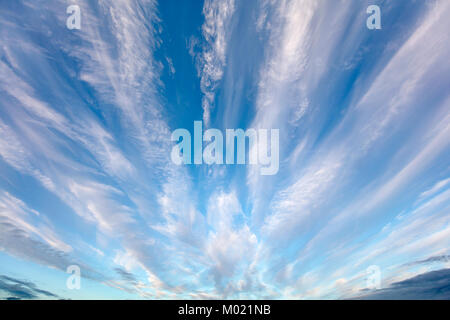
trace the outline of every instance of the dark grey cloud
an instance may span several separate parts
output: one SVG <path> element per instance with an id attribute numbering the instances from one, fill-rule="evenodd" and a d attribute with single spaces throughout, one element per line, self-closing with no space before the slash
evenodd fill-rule
<path id="1" fill-rule="evenodd" d="M 55 249 L 43 242 L 33 238 L 25 231 L 17 227 L 6 218 L 0 216 L 0 248 L 2 247 L 6 249 L 6 251 L 13 255 L 44 265 L 51 266 L 61 270 L 66 270 L 67 266 L 73 264 L 70 260 L 66 253 Z"/>
<path id="2" fill-rule="evenodd" d="M 61 250 L 55 249 L 46 243 L 34 238 L 27 232 L 17 227 L 6 218 L 0 216 L 0 248 L 4 248 L 9 254 L 43 265 L 55 268 L 64 272 L 66 272 L 68 266 L 73 265 L 78 265 L 81 269 L 81 277 L 90 279 L 101 282 L 107 279 L 104 275 L 83 263 L 80 262 Z"/>
<path id="3" fill-rule="evenodd" d="M 54 248 L 44 242 L 32 237 L 29 233 L 17 227 L 6 218 L 0 216 L 0 249 L 4 248 L 6 252 L 14 256 L 46 266 L 54 268 L 63 272 L 67 272 L 67 267 L 71 265 L 76 265 L 80 267 L 81 277 L 87 279 L 104 283 L 114 280 L 112 278 L 101 273 L 68 254 L 60 250 Z M 34 299 L 42 296 L 47 297 L 58 298 L 50 292 L 37 288 L 30 282 L 9 278 L 6 276 L 0 276 L 0 295 L 3 291 L 7 293 L 8 298 L 29 299 Z M 136 292 L 131 288 L 138 283 L 137 279 L 130 273 L 122 269 L 116 268 L 116 272 L 132 287 L 123 287 L 122 289 L 128 292 Z"/>
<path id="4" fill-rule="evenodd" d="M 137 279 L 136 278 L 133 274 L 128 272 L 125 270 L 121 268 L 115 268 L 115 271 L 120 275 L 122 279 L 132 283 L 134 284 L 137 283 Z"/>
<path id="5" fill-rule="evenodd" d="M 57 298 L 58 300 L 59 296 L 49 291 L 38 288 L 33 282 L 17 279 L 4 275 L 0 275 L 0 293 L 2 292 L 9 296 L 5 299 L 10 300 L 28 299 L 47 298 Z"/>
<path id="6" fill-rule="evenodd" d="M 440 255 L 438 256 L 433 256 L 423 260 L 415 261 L 411 263 L 407 264 L 410 265 L 425 264 L 437 262 L 450 262 L 450 255 Z"/>
<path id="7" fill-rule="evenodd" d="M 391 284 L 390 287 L 383 289 L 371 291 L 367 294 L 363 294 L 355 299 L 359 299 L 400 300 L 400 299 L 409 300 L 450 300 L 450 269 L 440 269 L 442 270 L 433 271 L 422 274 L 409 279 Z"/>

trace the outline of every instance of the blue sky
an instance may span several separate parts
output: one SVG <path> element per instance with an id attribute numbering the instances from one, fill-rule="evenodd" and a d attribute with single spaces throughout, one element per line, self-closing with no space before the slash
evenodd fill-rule
<path id="1" fill-rule="evenodd" d="M 349 298 L 367 295 L 367 268 L 374 265 L 381 270 L 381 296 L 393 297 L 391 290 L 413 283 L 432 283 L 432 275 L 447 278 L 450 265 L 450 40 L 450 2 L 446 0 L 410 1 L 217 0 L 193 1 L 23 1 L 0 2 L 0 298 L 38 299 L 175 299 L 241 298 L 326 299 Z M 192 131 L 194 121 L 203 121 L 204 128 L 263 128 L 280 130 L 280 167 L 277 175 L 261 176 L 258 167 L 246 165 L 173 165 L 171 132 L 179 127 Z M 381 8 L 382 30 L 368 30 L 366 8 L 374 3 Z M 75 3 L 81 8 L 81 30 L 66 29 L 67 7 Z M 81 290 L 70 290 L 66 285 L 69 265 L 81 267 Z"/>

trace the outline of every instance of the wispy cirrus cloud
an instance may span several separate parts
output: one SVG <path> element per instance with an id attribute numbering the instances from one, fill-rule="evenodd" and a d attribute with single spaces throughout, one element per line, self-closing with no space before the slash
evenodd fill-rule
<path id="1" fill-rule="evenodd" d="M 202 35 L 205 41 L 197 58 L 200 80 L 200 85 L 203 96 L 202 100 L 203 116 L 203 120 L 207 126 L 210 124 L 211 112 L 214 106 L 215 94 L 218 87 L 223 76 L 224 68 L 226 64 L 227 46 L 232 28 L 231 22 L 235 8 L 235 0 L 218 1 L 214 0 L 206 0 L 203 7 L 204 22 L 202 26 Z"/>

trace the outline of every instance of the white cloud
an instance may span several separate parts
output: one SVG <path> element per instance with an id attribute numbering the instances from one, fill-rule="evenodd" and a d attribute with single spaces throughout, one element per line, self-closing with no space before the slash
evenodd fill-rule
<path id="1" fill-rule="evenodd" d="M 49 245 L 55 249 L 66 253 L 72 251 L 71 246 L 67 244 L 58 237 L 53 229 L 53 227 L 47 224 L 41 223 L 37 228 L 32 221 L 32 216 L 40 213 L 30 208 L 21 200 L 4 191 L 0 191 L 0 217 L 3 218 L 3 224 L 12 224 L 19 230 L 21 230 L 26 233 L 28 237 L 37 236 Z"/>
<path id="2" fill-rule="evenodd" d="M 231 21 L 235 8 L 235 0 L 206 0 L 204 3 L 203 13 L 205 20 L 202 29 L 202 34 L 206 42 L 202 51 L 199 57 L 199 63 L 201 82 L 201 90 L 204 95 L 202 102 L 202 106 L 204 111 L 203 120 L 208 127 L 210 121 L 210 112 L 214 105 L 214 96 L 217 86 L 223 75 L 226 62 L 226 56 L 227 44 L 231 29 Z"/>
<path id="3" fill-rule="evenodd" d="M 430 196 L 432 196 L 441 191 L 449 184 L 450 180 L 450 178 L 449 178 L 436 182 L 430 189 L 429 189 L 423 192 L 419 197 L 420 199 L 427 198 Z"/>
<path id="4" fill-rule="evenodd" d="M 221 293 L 225 293 L 222 281 L 227 278 L 228 286 L 232 284 L 231 279 L 239 269 L 245 272 L 239 274 L 243 275 L 247 271 L 251 264 L 256 253 L 257 243 L 257 238 L 245 223 L 240 227 L 233 227 L 233 219 L 237 216 L 242 215 L 242 210 L 239 201 L 234 193 L 225 193 L 221 192 L 211 196 L 209 200 L 208 209 L 208 222 L 214 231 L 211 231 L 205 245 L 205 252 L 213 264 L 212 271 L 217 288 Z"/>

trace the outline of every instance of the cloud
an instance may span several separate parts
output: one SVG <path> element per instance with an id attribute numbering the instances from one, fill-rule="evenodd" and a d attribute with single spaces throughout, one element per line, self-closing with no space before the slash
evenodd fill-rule
<path id="1" fill-rule="evenodd" d="M 58 53 L 77 62 L 72 66 L 60 65 L 59 71 L 69 76 L 55 79 L 57 73 L 43 54 L 31 57 L 26 53 L 20 43 L 9 41 L 1 48 L 8 60 L 0 65 L 2 69 L 1 89 L 9 95 L 16 108 L 8 105 L 9 117 L 0 119 L 0 155 L 21 174 L 33 176 L 67 205 L 67 215 L 75 213 L 94 228 L 102 239 L 119 239 L 115 245 L 123 248 L 132 255 L 156 283 L 167 269 L 155 258 L 165 246 L 158 248 L 152 236 L 162 236 L 149 227 L 158 220 L 156 202 L 151 203 L 153 208 L 141 206 L 138 211 L 133 200 L 145 199 L 146 203 L 154 201 L 167 175 L 179 180 L 177 173 L 166 166 L 171 143 L 168 127 L 163 118 L 159 102 L 159 64 L 153 58 L 153 48 L 158 47 L 156 5 L 154 1 L 117 1 L 112 4 L 82 2 L 83 32 L 61 35 L 56 33 L 51 40 L 58 43 Z M 50 230 L 37 228 L 35 221 L 18 225 L 18 220 L 12 221 L 2 221 L 1 245 L 10 254 L 63 270 L 72 259 L 58 248 L 53 248 L 55 241 Z M 65 9 L 60 6 L 36 6 L 31 2 L 26 2 L 27 10 L 31 7 L 35 11 L 43 10 L 57 22 L 65 26 Z M 34 76 L 27 66 L 30 61 L 41 66 L 43 77 L 50 79 L 43 89 L 31 80 Z M 94 100 L 110 106 L 100 116 L 93 111 Z M 16 33 L 18 38 L 27 39 L 26 28 L 14 28 L 10 33 Z M 28 45 L 41 54 L 47 50 L 31 39 Z M 106 281 L 106 277 L 96 276 L 97 281 Z M 23 23 L 33 22 L 37 19 L 25 19 Z"/>
<path id="2" fill-rule="evenodd" d="M 49 291 L 38 288 L 34 283 L 27 281 L 17 279 L 4 275 L 0 275 L 0 293 L 2 292 L 7 295 L 11 295 L 12 296 L 5 299 L 9 300 L 13 300 L 28 299 L 26 300 L 41 298 L 47 299 L 51 298 L 55 299 L 59 299 L 59 296 Z"/>
<path id="3" fill-rule="evenodd" d="M 210 125 L 211 110 L 214 105 L 215 92 L 224 72 L 224 68 L 226 64 L 226 58 L 227 44 L 231 28 L 231 21 L 235 8 L 235 0 L 207 0 L 204 2 L 203 13 L 205 20 L 202 29 L 202 34 L 205 41 L 202 52 L 198 57 L 198 66 L 201 79 L 200 84 L 203 95 L 202 102 L 203 112 L 203 120 L 206 126 Z"/>
<path id="4" fill-rule="evenodd" d="M 136 285 L 137 285 L 137 280 L 135 276 L 131 273 L 121 268 L 115 268 L 114 270 L 116 271 L 123 280 L 131 284 Z"/>
<path id="5" fill-rule="evenodd" d="M 177 72 L 176 71 L 174 67 L 172 59 L 170 57 L 166 57 L 166 59 L 169 69 L 170 74 L 173 75 Z"/>
<path id="6" fill-rule="evenodd" d="M 54 230 L 54 226 L 39 212 L 28 207 L 24 202 L 5 191 L 0 190 L 0 249 L 11 255 L 65 272 L 68 266 L 75 264 L 80 266 L 83 270 L 83 277 L 100 281 L 106 277 L 79 259 L 73 256 L 74 252 L 72 247 L 64 242 Z"/>
<path id="7" fill-rule="evenodd" d="M 421 274 L 409 279 L 391 284 L 390 287 L 366 294 L 363 294 L 355 299 L 374 300 L 372 299 L 381 300 L 450 300 L 450 269 L 442 269 Z"/>
<path id="8" fill-rule="evenodd" d="M 6 192 L 0 190 L 0 248 L 13 255 L 65 271 L 68 265 L 72 264 L 68 254 L 73 249 L 60 239 L 52 229 L 52 227 L 41 222 L 35 226 L 33 221 L 36 215 L 40 217 L 40 213 L 29 208 L 25 203 Z"/>
<path id="9" fill-rule="evenodd" d="M 212 229 L 206 242 L 205 249 L 207 255 L 212 263 L 211 271 L 217 287 L 221 293 L 224 287 L 223 281 L 227 279 L 228 286 L 232 286 L 232 280 L 238 271 L 242 275 L 244 275 L 254 258 L 257 246 L 257 237 L 251 231 L 245 222 L 240 226 L 234 226 L 235 219 L 242 216 L 242 208 L 234 192 L 230 193 L 220 192 L 211 196 L 208 203 L 207 216 L 208 224 Z"/>
<path id="10" fill-rule="evenodd" d="M 426 259 L 413 262 L 409 263 L 408 265 L 427 264 L 437 262 L 450 262 L 450 255 L 441 255 L 437 256 L 433 256 Z"/>
<path id="11" fill-rule="evenodd" d="M 438 100 L 425 126 L 415 131 L 410 127 L 410 123 L 402 118 L 419 106 L 413 101 L 420 98 L 423 87 L 429 77 L 435 74 L 446 58 L 449 48 L 439 37 L 428 38 L 429 31 L 440 35 L 448 24 L 444 14 L 450 7 L 445 1 L 441 1 L 429 10 L 417 28 L 385 66 L 378 70 L 377 76 L 366 91 L 354 98 L 349 109 L 338 126 L 333 127 L 331 131 L 316 149 L 308 162 L 302 164 L 298 178 L 294 178 L 288 190 L 298 187 L 295 192 L 286 192 L 287 198 L 291 194 L 295 194 L 290 202 L 286 199 L 296 211 L 284 213 L 285 206 L 275 205 L 274 209 L 273 217 L 286 215 L 283 223 L 278 226 L 279 234 L 283 234 L 284 228 L 289 228 L 293 220 L 299 219 L 309 210 L 321 215 L 310 214 L 320 224 L 315 235 L 302 250 L 303 254 L 298 260 L 305 258 L 306 253 L 312 254 L 334 239 L 339 238 L 344 242 L 350 242 L 350 236 L 347 232 L 355 221 L 363 222 L 363 216 L 378 213 L 376 209 L 404 189 L 408 182 L 425 172 L 442 154 L 448 144 L 449 117 L 445 110 L 449 99 Z M 370 161 L 367 149 L 372 148 L 370 152 L 383 152 L 387 158 L 393 150 L 385 149 L 383 141 L 391 136 L 389 129 L 395 130 L 394 125 L 421 135 L 417 139 L 403 140 L 403 147 L 408 157 L 391 155 L 396 161 L 388 168 L 384 169 L 385 175 L 378 176 L 378 181 L 370 181 L 356 198 L 348 195 L 350 205 L 341 209 L 336 212 L 336 208 L 328 208 L 325 201 L 313 201 L 303 208 L 304 196 L 308 196 L 308 184 L 301 183 L 322 163 L 334 165 L 337 171 L 325 174 L 324 184 L 319 180 L 312 181 L 320 187 L 314 194 L 315 199 L 321 196 L 328 201 L 342 201 L 332 196 L 341 194 L 334 190 L 350 190 L 358 178 L 364 179 L 364 175 L 356 173 L 354 167 Z M 417 68 L 406 68 L 405 63 L 421 66 Z M 327 172 L 327 166 L 319 167 L 318 172 Z M 333 154 L 336 160 L 327 162 L 323 160 L 331 158 Z M 334 177 L 339 177 L 339 181 L 328 183 Z M 276 199 L 281 198 L 282 192 L 278 192 Z M 390 97 L 388 102 L 384 101 L 386 97 Z M 357 183 L 364 184 L 360 179 Z M 426 56 L 426 61 L 420 62 Z"/>
<path id="12" fill-rule="evenodd" d="M 255 112 L 250 127 L 259 128 L 282 128 L 280 138 L 280 159 L 287 158 L 295 150 L 297 163 L 303 157 L 303 153 L 310 149 L 320 131 L 321 121 L 315 117 L 326 117 L 326 109 L 333 107 L 321 99 L 325 94 L 320 84 L 333 74 L 324 66 L 333 65 L 334 53 L 341 37 L 346 36 L 346 41 L 357 47 L 358 39 L 345 31 L 346 16 L 351 9 L 356 10 L 355 5 L 345 2 L 333 2 L 333 4 L 324 4 L 314 1 L 286 1 L 278 2 L 266 1 L 261 2 L 259 15 L 259 34 L 265 39 L 263 60 L 259 68 L 258 77 L 255 81 L 257 85 L 257 93 L 255 99 Z M 256 167 L 247 170 L 247 181 L 252 196 L 255 200 L 253 215 L 254 223 L 261 224 L 270 212 L 265 208 L 271 206 L 270 201 L 276 191 L 272 186 L 277 182 L 265 183 L 261 180 L 268 180 L 259 175 Z M 330 150 L 330 156 L 336 157 L 342 150 L 327 147 L 323 152 L 318 145 L 315 152 L 318 156 L 311 160 L 315 170 L 320 171 L 316 163 L 328 164 L 328 159 L 322 159 L 319 155 L 326 155 Z M 288 169 L 295 173 L 289 177 L 300 179 L 300 175 L 307 164 L 301 163 Z M 281 212 L 277 215 L 288 223 L 295 213 Z M 283 161 L 280 165 L 280 172 L 284 171 Z M 322 170 L 329 171 L 328 167 Z M 323 191 L 328 190 L 321 186 Z M 292 184 L 298 183 L 291 180 Z M 298 148 L 297 144 L 303 147 Z"/>
<path id="13" fill-rule="evenodd" d="M 428 197 L 434 195 L 439 192 L 443 190 L 449 183 L 450 182 L 450 178 L 449 178 L 442 180 L 434 184 L 433 187 L 428 190 L 424 191 L 419 197 L 419 199 L 427 198 Z"/>

